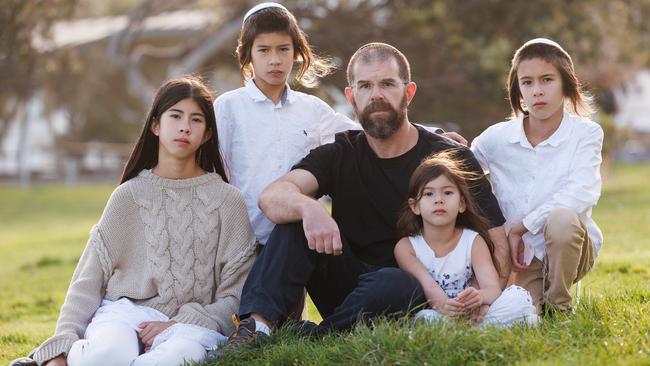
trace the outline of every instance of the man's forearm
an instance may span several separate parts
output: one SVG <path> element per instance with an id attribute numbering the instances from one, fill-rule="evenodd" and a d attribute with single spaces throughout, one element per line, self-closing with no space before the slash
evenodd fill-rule
<path id="1" fill-rule="evenodd" d="M 260 208 L 269 219 L 276 224 L 283 224 L 302 220 L 302 210 L 305 205 L 316 203 L 315 199 L 304 194 L 300 190 L 296 185 L 290 182 L 280 180 L 273 183 L 264 190 L 260 196 L 258 203 Z"/>
<path id="2" fill-rule="evenodd" d="M 490 229 L 488 232 L 495 247 L 494 252 L 494 256 L 497 262 L 499 275 L 499 281 L 501 289 L 504 289 L 507 284 L 511 270 L 511 259 L 509 246 L 505 232 L 504 226 L 500 226 Z"/>

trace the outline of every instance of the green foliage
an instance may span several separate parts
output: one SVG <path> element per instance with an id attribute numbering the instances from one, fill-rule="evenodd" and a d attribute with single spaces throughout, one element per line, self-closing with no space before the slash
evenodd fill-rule
<path id="1" fill-rule="evenodd" d="M 133 141 L 139 132 L 145 118 L 147 106 L 142 105 L 134 96 L 124 92 L 117 92 L 126 88 L 126 76 L 121 65 L 106 64 L 106 50 L 99 48 L 90 48 L 82 53 L 75 49 L 61 50 L 53 57 L 44 61 L 47 72 L 43 74 L 42 82 L 47 111 L 53 112 L 62 109 L 67 112 L 67 120 L 70 124 L 69 129 L 58 141 L 63 147 L 66 142 L 98 141 L 124 143 Z"/>
<path id="2" fill-rule="evenodd" d="M 360 325 L 347 334 L 329 336 L 319 341 L 300 338 L 286 331 L 281 331 L 271 339 L 220 360 L 215 365 L 238 365 L 242 364 L 263 365 L 287 364 L 304 365 L 478 365 L 505 364 L 590 364 L 647 363 L 647 354 L 650 350 L 650 340 L 647 334 L 648 318 L 644 313 L 650 310 L 648 299 L 650 292 L 646 290 L 628 290 L 611 297 L 602 297 L 580 304 L 574 316 L 561 315 L 543 320 L 538 328 L 516 327 L 507 330 L 491 327 L 480 329 L 463 322 L 450 323 L 440 322 L 429 325 L 412 326 L 407 320 L 380 320 L 371 325 Z"/>
<path id="3" fill-rule="evenodd" d="M 110 186 L 87 186 L 74 188 L 37 186 L 26 189 L 9 186 L 0 186 L 0 256 L 3 262 L 0 268 L 0 340 L 0 364 L 4 364 L 12 358 L 26 354 L 48 336 L 52 331 L 69 282 L 91 227 L 98 219 L 112 189 Z"/>
<path id="4" fill-rule="evenodd" d="M 301 339 L 287 330 L 282 330 L 259 346 L 220 360 L 219 365 L 251 364 L 256 365 L 292 364 L 297 365 L 364 365 L 368 364 L 391 365 L 519 364 L 524 365 L 607 365 L 616 364 L 639 365 L 650 364 L 650 270 L 650 242 L 645 228 L 650 227 L 650 165 L 614 166 L 607 180 L 602 197 L 593 214 L 605 234 L 605 242 L 593 271 L 582 281 L 581 302 L 574 316 L 559 316 L 545 319 L 538 328 L 530 329 L 516 327 L 509 330 L 471 328 L 467 323 L 412 327 L 406 319 L 375 321 L 373 326 L 362 325 L 345 334 L 328 336 L 321 340 Z M 96 222 L 111 191 L 112 186 L 83 186 L 74 189 L 38 186 L 27 189 L 4 186 L 0 189 L 0 256 L 3 260 L 0 275 L 0 364 L 27 353 L 52 334 L 57 316 L 76 262 L 87 239 L 89 229 Z M 310 306 L 310 318 L 316 320 L 314 309 Z"/>
<path id="5" fill-rule="evenodd" d="M 413 121 L 441 123 L 452 122 L 458 125 L 465 136 L 471 139 L 491 124 L 505 119 L 510 114 L 505 85 L 511 59 L 515 50 L 527 40 L 537 37 L 547 37 L 558 41 L 572 55 L 579 75 L 598 98 L 601 106 L 608 114 L 613 112 L 611 90 L 627 78 L 638 68 L 650 66 L 650 27 L 646 20 L 650 15 L 650 1 L 632 2 L 621 0 L 568 1 L 552 0 L 524 1 L 497 0 L 483 1 L 465 1 L 443 0 L 437 1 L 411 0 L 365 2 L 340 2 L 322 15 L 312 9 L 330 2 L 326 0 L 307 3 L 297 0 L 286 5 L 296 13 L 297 19 L 310 19 L 306 29 L 311 41 L 320 50 L 341 60 L 343 70 L 352 53 L 362 44 L 372 41 L 388 42 L 404 52 L 411 62 L 413 79 L 418 85 L 418 91 L 409 109 L 409 115 Z M 341 72 L 326 80 L 338 88 L 345 84 L 345 75 Z"/>
<path id="6" fill-rule="evenodd" d="M 458 127 L 470 140 L 488 126 L 506 118 L 510 113 L 505 90 L 505 81 L 513 51 L 528 39 L 541 36 L 553 38 L 562 44 L 573 57 L 578 73 L 598 99 L 603 110 L 611 114 L 615 108 L 611 90 L 640 68 L 650 66 L 650 21 L 650 2 L 618 0 L 571 1 L 553 0 L 524 1 L 494 0 L 487 1 L 421 0 L 371 1 L 285 0 L 284 4 L 294 13 L 319 53 L 331 55 L 342 70 L 323 80 L 323 85 L 342 89 L 346 82 L 344 69 L 349 58 L 360 45 L 372 41 L 388 42 L 402 50 L 411 61 L 413 77 L 420 87 L 408 113 L 413 121 Z M 53 21 L 66 18 L 126 14 L 135 18 L 155 13 L 152 9 L 159 7 L 166 9 L 197 8 L 213 11 L 227 20 L 240 16 L 254 1 L 227 2 L 219 0 L 160 2 L 132 0 L 118 0 L 104 3 L 86 0 L 26 1 L 9 0 L 11 5 L 0 7 L 0 85 L 0 137 L 7 128 L 6 124 L 37 89 L 44 88 L 49 112 L 60 108 L 68 112 L 72 130 L 63 141 L 89 141 L 125 142 L 133 139 L 147 107 L 138 92 L 127 92 L 128 84 L 124 65 L 107 57 L 107 42 L 102 41 L 40 55 L 33 49 L 30 39 L 34 31 L 45 36 Z M 236 43 L 233 38 L 230 45 L 212 55 L 195 71 L 207 75 L 230 73 L 237 68 L 233 53 Z M 155 86 L 168 77 L 169 70 L 183 55 L 175 58 L 143 58 L 139 67 L 150 83 Z M 140 39 L 134 34 L 139 46 L 187 46 L 186 54 L 196 50 L 212 39 Z M 325 88 L 307 92 L 324 94 Z"/>
<path id="7" fill-rule="evenodd" d="M 607 158 L 611 158 L 616 151 L 621 148 L 630 135 L 630 131 L 623 128 L 617 127 L 613 117 L 607 113 L 601 112 L 599 115 L 599 122 L 603 130 L 604 136 L 602 155 Z"/>

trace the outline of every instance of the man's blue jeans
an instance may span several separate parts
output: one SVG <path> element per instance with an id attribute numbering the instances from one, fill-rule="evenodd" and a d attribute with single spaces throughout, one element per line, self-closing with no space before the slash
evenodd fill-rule
<path id="1" fill-rule="evenodd" d="M 424 295 L 418 282 L 415 278 L 398 268 L 377 266 L 364 263 L 357 259 L 343 237 L 343 254 L 336 256 L 318 253 L 309 249 L 307 243 L 301 222 L 297 223 L 277 225 L 264 248 L 256 260 L 243 288 L 239 313 L 242 318 L 252 313 L 258 313 L 277 326 L 285 322 L 291 309 L 305 287 L 323 319 L 317 331 L 324 333 L 334 330 L 350 329 L 356 321 L 382 315 L 401 315 L 426 302 Z"/>

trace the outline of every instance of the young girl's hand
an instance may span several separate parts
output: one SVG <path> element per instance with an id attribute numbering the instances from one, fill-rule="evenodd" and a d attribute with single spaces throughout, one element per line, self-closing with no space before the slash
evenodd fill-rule
<path id="1" fill-rule="evenodd" d="M 463 304 L 466 312 L 468 312 L 474 309 L 479 307 L 483 304 L 483 300 L 480 291 L 475 288 L 470 286 L 461 292 L 456 298 L 456 300 Z"/>
<path id="2" fill-rule="evenodd" d="M 439 286 L 424 286 L 423 288 L 425 296 L 427 299 L 430 306 L 435 310 L 444 315 L 452 317 L 465 315 L 464 304 L 454 299 L 450 299 Z"/>
<path id="3" fill-rule="evenodd" d="M 437 301 L 434 301 L 432 305 L 433 309 L 444 315 L 452 317 L 461 316 L 466 314 L 463 304 L 455 299 L 451 299 L 445 296 L 445 298 Z"/>
<path id="4" fill-rule="evenodd" d="M 477 323 L 481 322 L 485 317 L 489 309 L 489 305 L 485 304 L 484 304 L 479 307 L 475 309 L 474 310 L 471 315 L 471 319 Z"/>
<path id="5" fill-rule="evenodd" d="M 173 321 L 163 322 L 156 321 L 152 322 L 142 322 L 137 326 L 142 329 L 139 333 L 139 337 L 145 346 L 146 349 L 150 348 L 156 336 L 162 332 L 166 329 L 177 323 Z"/>
<path id="6" fill-rule="evenodd" d="M 443 314 L 451 317 L 462 316 L 466 314 L 466 310 L 464 309 L 464 305 L 460 302 L 454 299 L 448 299 L 436 310 Z"/>

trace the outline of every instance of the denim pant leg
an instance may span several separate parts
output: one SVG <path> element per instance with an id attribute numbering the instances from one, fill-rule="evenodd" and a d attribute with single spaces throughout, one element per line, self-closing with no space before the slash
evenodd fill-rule
<path id="1" fill-rule="evenodd" d="M 268 320 L 277 325 L 284 321 L 300 296 L 316 265 L 316 252 L 309 250 L 302 227 L 302 223 L 292 223 L 276 225 L 269 238 L 264 248 L 256 259 L 243 287 L 239 312 L 240 317 L 245 317 L 252 313 L 258 313 Z"/>
<path id="2" fill-rule="evenodd" d="M 349 329 L 360 319 L 367 319 L 382 315 L 402 315 L 426 302 L 424 294 L 419 283 L 414 277 L 398 268 L 384 267 L 361 275 L 357 286 L 334 311 L 331 315 L 327 316 L 320 325 L 320 332 Z"/>
<path id="3" fill-rule="evenodd" d="M 341 305 L 348 296 L 351 293 L 357 288 L 360 278 L 366 273 L 377 270 L 378 266 L 370 265 L 363 262 L 356 258 L 348 244 L 345 238 L 342 238 L 343 244 L 343 254 L 336 256 L 319 254 L 316 259 L 316 266 L 306 286 L 308 292 L 314 304 L 323 318 L 324 319 L 332 315 L 337 307 Z"/>
<path id="4" fill-rule="evenodd" d="M 286 319 L 293 306 L 305 287 L 324 320 L 320 327 L 325 330 L 348 329 L 363 315 L 368 317 L 393 313 L 403 313 L 424 302 L 424 296 L 418 282 L 410 275 L 396 268 L 381 268 L 363 263 L 355 257 L 345 238 L 343 238 L 343 254 L 338 256 L 321 254 L 309 249 L 301 223 L 276 225 L 265 247 L 256 260 L 243 288 L 239 313 L 243 317 L 257 312 L 276 325 L 281 325 Z"/>

